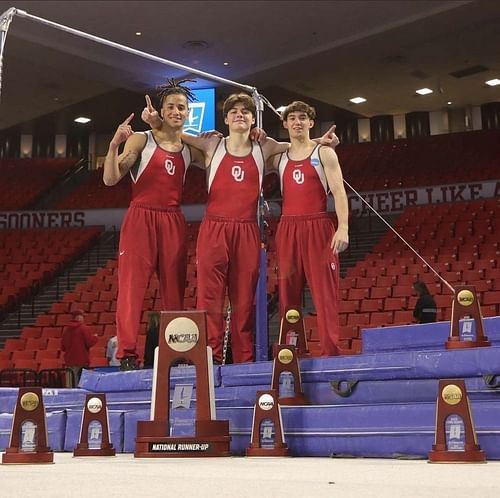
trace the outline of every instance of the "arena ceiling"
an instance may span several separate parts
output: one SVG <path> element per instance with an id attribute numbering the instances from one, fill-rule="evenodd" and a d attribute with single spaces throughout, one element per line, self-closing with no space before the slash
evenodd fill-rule
<path id="1" fill-rule="evenodd" d="M 257 87 L 278 107 L 294 95 L 366 117 L 382 114 L 401 114 L 413 111 L 433 111 L 449 107 L 462 107 L 500 100 L 500 86 L 488 87 L 484 81 L 500 77 L 500 1 L 488 1 L 169 1 L 12 1 L 0 1 L 0 14 L 13 7 L 48 20 L 185 65 Z M 85 111 L 101 129 L 113 128 L 132 105 L 129 96 L 149 92 L 167 77 L 193 76 L 188 73 L 48 27 L 35 21 L 15 16 L 9 30 L 5 49 L 0 114 L 0 130 L 20 124 L 43 123 L 41 116 L 56 116 L 57 132 L 64 133 L 77 112 Z M 431 95 L 419 96 L 414 91 L 422 86 L 434 89 Z M 348 100 L 358 96 L 368 101 L 357 106 Z M 198 78 L 198 88 L 212 84 Z M 137 99 L 132 110 L 141 105 Z"/>

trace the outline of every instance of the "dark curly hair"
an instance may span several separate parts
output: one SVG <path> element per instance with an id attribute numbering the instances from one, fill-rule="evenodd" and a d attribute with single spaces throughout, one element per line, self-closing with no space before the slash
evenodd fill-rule
<path id="1" fill-rule="evenodd" d="M 193 102 L 197 100 L 197 99 L 192 90 L 183 84 L 187 82 L 191 82 L 195 83 L 197 80 L 186 79 L 182 79 L 177 81 L 173 78 L 168 78 L 166 83 L 157 87 L 158 93 L 158 97 L 160 100 L 160 106 L 161 108 L 165 99 L 168 95 L 181 94 L 185 96 L 188 102 Z"/>

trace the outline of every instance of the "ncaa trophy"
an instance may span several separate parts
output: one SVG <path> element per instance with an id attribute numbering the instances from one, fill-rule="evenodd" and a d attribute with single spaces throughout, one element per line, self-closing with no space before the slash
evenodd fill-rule
<path id="1" fill-rule="evenodd" d="M 428 455 L 429 463 L 485 463 L 485 454 L 478 445 L 471 411 L 464 380 L 460 379 L 439 380 L 439 385 L 436 409 L 435 443 Z"/>
<path id="2" fill-rule="evenodd" d="M 474 286 L 459 286 L 455 288 L 455 293 L 452 305 L 450 335 L 446 344 L 446 349 L 455 349 L 490 346 L 491 344 L 488 339 L 484 334 L 482 314 L 478 303 L 476 291 Z M 462 326 L 460 330 L 460 318 L 467 317 L 469 318 L 463 321 Z M 477 330 L 473 335 L 472 326 L 474 322 Z"/>
<path id="3" fill-rule="evenodd" d="M 278 345 L 290 345 L 295 347 L 298 355 L 301 356 L 307 356 L 309 353 L 306 335 L 305 334 L 302 312 L 300 311 L 300 307 L 296 306 L 287 306 L 285 308 L 284 314 L 281 320 L 279 339 Z"/>
<path id="4" fill-rule="evenodd" d="M 219 421 L 215 419 L 215 402 L 213 374 L 212 349 L 207 346 L 206 327 L 206 311 L 189 311 L 182 312 L 162 311 L 160 321 L 159 345 L 156 351 L 150 421 L 138 421 L 137 430 L 135 457 L 185 457 L 230 456 L 229 420 Z M 196 415 L 194 436 L 171 436 L 169 395 L 170 391 L 170 369 L 179 362 L 193 364 L 196 371 Z"/>
<path id="5" fill-rule="evenodd" d="M 18 396 L 14 413 L 10 438 L 9 445 L 2 456 L 2 464 L 42 464 L 53 463 L 53 452 L 48 446 L 48 440 L 45 409 L 43 404 L 42 389 L 39 387 L 25 388 L 19 388 Z"/>
<path id="6" fill-rule="evenodd" d="M 107 411 L 106 398 L 105 394 L 87 394 L 84 409 L 80 434 L 80 440 L 73 452 L 74 456 L 115 456 L 116 452 L 110 441 L 108 413 Z"/>
<path id="7" fill-rule="evenodd" d="M 295 347 L 290 345 L 280 345 L 275 346 L 275 357 L 273 362 L 272 381 L 271 388 L 278 393 L 279 403 L 282 405 L 300 405 L 309 404 L 302 390 L 301 378 L 299 364 Z M 282 389 L 280 392 L 280 381 L 282 374 L 284 374 Z M 288 382 L 293 382 L 293 389 L 289 386 L 284 385 Z"/>
<path id="8" fill-rule="evenodd" d="M 246 456 L 289 456 L 289 451 L 284 439 L 283 426 L 280 407 L 278 402 L 277 391 L 273 389 L 269 390 L 257 391 L 253 415 L 252 432 L 250 445 L 246 450 Z"/>

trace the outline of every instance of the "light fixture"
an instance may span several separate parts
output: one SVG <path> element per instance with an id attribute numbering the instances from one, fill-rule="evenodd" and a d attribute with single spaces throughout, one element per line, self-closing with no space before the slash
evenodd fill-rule
<path id="1" fill-rule="evenodd" d="M 85 124 L 91 121 L 91 119 L 86 117 L 81 116 L 76 118 L 75 119 L 74 121 L 78 123 Z"/>
<path id="2" fill-rule="evenodd" d="M 141 36 L 142 34 L 142 32 L 139 32 L 139 31 L 134 34 L 137 36 Z"/>
<path id="3" fill-rule="evenodd" d="M 421 95 L 425 95 L 433 93 L 433 90 L 432 90 L 428 88 L 423 88 L 416 90 L 416 94 L 417 93 Z"/>
<path id="4" fill-rule="evenodd" d="M 497 78 L 486 81 L 485 83 L 490 86 L 495 86 L 500 85 L 500 79 Z"/>
<path id="5" fill-rule="evenodd" d="M 225 66 L 228 66 L 229 64 L 229 62 L 223 62 L 224 67 Z"/>
<path id="6" fill-rule="evenodd" d="M 368 101 L 365 98 L 361 97 L 356 97 L 349 99 L 349 101 L 355 104 L 359 104 Z"/>
<path id="7" fill-rule="evenodd" d="M 448 105 L 452 105 L 452 101 L 448 101 L 447 104 Z"/>

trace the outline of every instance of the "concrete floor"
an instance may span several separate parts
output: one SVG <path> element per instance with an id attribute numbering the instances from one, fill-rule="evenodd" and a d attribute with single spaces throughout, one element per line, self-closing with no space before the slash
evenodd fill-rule
<path id="1" fill-rule="evenodd" d="M 115 457 L 73 457 L 71 453 L 55 453 L 53 465 L 0 465 L 0 497 L 5 498 L 20 498 L 38 496 L 45 498 L 85 498 L 116 497 L 125 498 L 174 497 L 261 498 L 328 497 L 349 498 L 353 497 L 402 498 L 498 498 L 500 491 L 500 461 L 494 461 L 483 464 L 430 464 L 422 460 L 300 458 L 245 458 L 241 457 L 188 459 L 176 458 L 154 459 L 135 459 L 131 454 L 120 454 Z"/>

